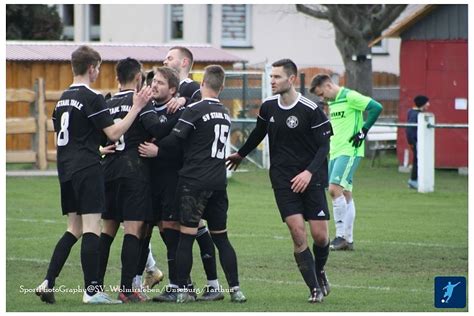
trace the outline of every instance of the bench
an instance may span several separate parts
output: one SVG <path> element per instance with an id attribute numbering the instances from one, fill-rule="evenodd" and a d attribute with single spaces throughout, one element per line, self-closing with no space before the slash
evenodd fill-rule
<path id="1" fill-rule="evenodd" d="M 396 149 L 397 133 L 397 127 L 385 126 L 373 126 L 369 131 L 366 138 L 367 145 L 368 150 L 370 150 L 372 154 L 371 161 L 371 166 L 374 167 L 375 158 L 379 156 L 381 151 L 393 150 Z"/>

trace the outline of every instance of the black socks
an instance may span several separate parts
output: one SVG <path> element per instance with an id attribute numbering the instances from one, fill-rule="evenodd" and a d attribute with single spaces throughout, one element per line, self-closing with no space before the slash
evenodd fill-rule
<path id="1" fill-rule="evenodd" d="M 129 234 L 125 234 L 123 240 L 121 256 L 122 267 L 121 272 L 121 291 L 128 290 L 130 291 L 124 291 L 127 293 L 131 293 L 133 279 L 137 270 L 137 259 L 140 253 L 140 248 L 139 250 L 140 243 L 139 239 L 135 235 Z"/>
<path id="2" fill-rule="evenodd" d="M 214 244 L 208 230 L 206 226 L 202 226 L 198 230 L 196 239 L 199 245 L 201 257 L 204 269 L 208 280 L 217 280 L 217 271 L 215 255 L 215 249 Z"/>
<path id="3" fill-rule="evenodd" d="M 101 233 L 99 241 L 99 285 L 103 286 L 104 284 L 104 279 L 108 262 L 110 251 L 111 245 L 114 239 L 115 238 L 105 233 Z"/>
<path id="4" fill-rule="evenodd" d="M 152 236 L 147 236 L 144 238 L 139 240 L 139 247 L 138 245 L 139 250 L 139 254 L 137 255 L 138 261 L 135 272 L 135 275 L 142 275 L 145 268 L 149 253 L 149 245 L 151 237 Z"/>
<path id="5" fill-rule="evenodd" d="M 69 255 L 72 248 L 77 241 L 77 238 L 70 232 L 66 231 L 62 237 L 58 241 L 52 255 L 45 279 L 48 280 L 48 284 L 49 288 L 53 288 L 55 284 L 55 280 L 58 276 L 62 269 Z"/>
<path id="6" fill-rule="evenodd" d="M 89 232 L 83 234 L 81 248 L 81 260 L 82 268 L 84 276 L 85 288 L 89 296 L 94 295 L 97 291 L 98 280 L 99 274 L 99 236 L 93 233 Z"/>
<path id="7" fill-rule="evenodd" d="M 315 268 L 315 263 L 311 252 L 308 247 L 305 250 L 299 253 L 294 253 L 294 256 L 299 269 L 302 276 L 306 284 L 310 289 L 310 290 L 319 287 L 316 277 Z"/>
<path id="8" fill-rule="evenodd" d="M 179 241 L 176 253 L 177 282 L 176 284 L 181 288 L 185 288 L 188 284 L 189 277 L 192 267 L 193 260 L 192 251 L 192 247 L 196 236 L 182 233 L 180 233 Z"/>
<path id="9" fill-rule="evenodd" d="M 228 283 L 230 288 L 237 286 L 239 286 L 238 274 L 237 259 L 235 251 L 230 242 L 227 235 L 227 231 L 223 233 L 215 234 L 211 234 L 212 239 L 218 250 L 220 262 L 225 274 Z"/>
<path id="10" fill-rule="evenodd" d="M 164 238 L 166 241 L 167 252 L 168 270 L 168 274 L 169 280 L 171 284 L 176 284 L 177 280 L 176 261 L 176 252 L 178 247 L 180 232 L 178 230 L 166 228 L 163 230 Z"/>
<path id="11" fill-rule="evenodd" d="M 313 244 L 313 248 L 315 265 L 316 272 L 318 273 L 323 270 L 328 258 L 329 252 L 329 241 L 328 244 L 324 247 L 320 247 L 315 244 Z"/>

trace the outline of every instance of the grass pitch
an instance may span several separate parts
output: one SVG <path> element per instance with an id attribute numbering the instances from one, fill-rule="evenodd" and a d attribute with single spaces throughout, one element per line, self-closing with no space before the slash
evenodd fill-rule
<path id="1" fill-rule="evenodd" d="M 394 156 L 385 156 L 381 165 L 371 168 L 369 159 L 364 160 L 356 173 L 354 194 L 357 213 L 355 228 L 355 252 L 331 252 L 326 268 L 333 291 L 322 304 L 308 304 L 306 300 L 308 293 L 293 258 L 291 241 L 286 226 L 281 222 L 274 200 L 267 172 L 262 170 L 233 174 L 228 187 L 230 206 L 228 225 L 230 237 L 238 256 L 241 286 L 248 299 L 246 304 L 231 304 L 227 294 L 225 301 L 182 305 L 152 303 L 115 306 L 86 306 L 81 303 L 82 294 L 76 291 L 83 285 L 79 254 L 80 240 L 74 247 L 56 285 L 69 292 L 56 293 L 56 305 L 45 305 L 28 289 L 33 289 L 43 280 L 52 251 L 59 237 L 64 233 L 66 220 L 60 214 L 59 187 L 56 177 L 7 178 L 6 251 L 6 309 L 10 312 L 28 311 L 51 312 L 99 312 L 166 311 L 197 312 L 312 311 L 324 312 L 357 311 L 388 311 L 392 312 L 423 311 L 448 311 L 434 308 L 434 276 L 468 276 L 468 178 L 453 171 L 436 171 L 435 193 L 421 194 L 407 188 L 407 174 L 398 173 Z M 120 278 L 120 251 L 123 234 L 120 230 L 111 250 L 109 265 L 105 281 L 106 285 L 118 285 Z M 166 251 L 156 231 L 152 240 L 152 249 L 158 264 L 166 274 Z M 201 287 L 206 283 L 196 245 L 192 275 L 197 287 Z M 218 263 L 219 281 L 226 286 L 223 272 Z M 159 284 L 151 296 L 157 295 L 164 284 Z M 331 220 L 330 229 L 333 238 L 334 224 Z M 464 308 L 453 311 L 468 311 Z"/>

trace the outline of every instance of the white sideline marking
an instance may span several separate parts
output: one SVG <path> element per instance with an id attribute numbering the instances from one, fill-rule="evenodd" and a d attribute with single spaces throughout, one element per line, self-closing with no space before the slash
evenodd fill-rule
<path id="1" fill-rule="evenodd" d="M 67 221 L 50 220 L 44 219 L 37 219 L 19 218 L 7 218 L 7 221 L 16 221 L 21 222 L 36 223 L 55 224 L 61 223 L 62 224 L 67 224 Z"/>
<path id="2" fill-rule="evenodd" d="M 419 243 L 411 242 L 389 241 L 383 241 L 361 240 L 357 240 L 356 243 L 373 244 L 388 244 L 406 246 L 430 247 L 440 247 L 447 248 L 460 249 L 467 248 L 467 245 L 462 245 L 460 246 L 444 244 L 434 243 Z M 249 234 L 229 233 L 229 237 L 244 238 L 271 238 L 279 240 L 290 240 L 290 236 L 285 236 L 273 235 L 273 236 L 261 234 Z"/>
<path id="3" fill-rule="evenodd" d="M 467 244 L 459 246 L 446 244 L 432 243 L 409 242 L 391 241 L 381 241 L 361 240 L 357 240 L 356 243 L 375 244 L 388 244 L 405 246 L 428 247 L 438 247 L 456 249 L 463 249 L 468 247 Z M 233 233 L 229 232 L 229 237 L 242 238 L 266 238 L 278 240 L 290 240 L 290 236 L 273 235 L 259 234 L 245 234 Z M 32 223 L 57 224 L 67 225 L 67 220 L 55 220 L 39 219 L 17 218 L 7 218 L 7 221 L 14 221 Z"/>
<path id="4" fill-rule="evenodd" d="M 9 237 L 9 239 L 22 240 L 20 241 L 35 240 L 46 240 L 51 239 L 50 235 L 49 237 L 43 237 L 45 236 L 41 237 L 37 236 L 35 237 Z"/>
<path id="5" fill-rule="evenodd" d="M 50 261 L 46 259 L 32 258 L 11 257 L 10 257 L 9 258 L 8 256 L 7 261 L 18 261 L 35 263 L 40 264 L 49 264 Z M 74 264 L 66 262 L 64 265 L 66 266 L 81 267 L 81 264 Z M 107 270 L 111 269 L 112 270 L 121 270 L 120 268 L 116 267 L 109 266 L 108 265 Z"/>
<path id="6" fill-rule="evenodd" d="M 386 291 L 400 291 L 419 292 L 423 292 L 432 293 L 432 290 L 419 289 L 413 288 L 415 289 L 406 289 L 386 287 L 372 286 L 366 286 L 346 285 L 342 285 L 330 283 L 331 287 L 336 288 L 340 288 L 358 290 L 364 289 L 363 290 Z M 289 281 L 273 280 L 257 278 L 241 278 L 244 280 L 254 282 L 258 282 L 275 284 L 282 285 L 303 285 L 306 284 L 302 281 Z"/>
<path id="7" fill-rule="evenodd" d="M 398 291 L 421 292 L 427 292 L 431 293 L 432 291 L 421 289 L 401 289 L 388 287 L 372 286 L 343 285 L 335 284 L 331 283 L 331 287 L 335 288 L 339 288 L 355 290 L 360 290 L 387 291 Z M 252 282 L 257 282 L 274 284 L 283 285 L 303 285 L 306 284 L 302 281 L 291 281 L 273 280 L 258 278 L 241 278 L 244 280 Z M 41 264 L 49 264 L 49 260 L 36 258 L 28 258 L 12 257 L 8 257 L 6 261 L 16 261 L 29 262 Z M 75 266 L 79 267 L 79 264 L 72 264 L 66 262 L 64 266 Z M 115 267 L 107 267 L 107 269 L 120 270 L 119 268 Z"/>

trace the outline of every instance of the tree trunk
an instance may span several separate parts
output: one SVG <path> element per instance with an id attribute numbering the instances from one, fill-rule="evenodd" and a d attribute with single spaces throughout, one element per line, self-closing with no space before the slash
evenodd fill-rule
<path id="1" fill-rule="evenodd" d="M 345 77 L 346 78 L 345 85 L 347 87 L 355 90 L 367 96 L 372 96 L 372 59 L 365 59 L 365 57 L 371 54 L 371 50 L 368 46 L 369 41 L 362 38 L 355 39 L 347 36 L 336 28 L 335 30 L 336 36 L 336 45 L 341 53 L 346 72 Z M 357 60 L 353 61 L 353 56 L 355 56 Z"/>

